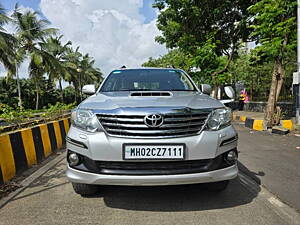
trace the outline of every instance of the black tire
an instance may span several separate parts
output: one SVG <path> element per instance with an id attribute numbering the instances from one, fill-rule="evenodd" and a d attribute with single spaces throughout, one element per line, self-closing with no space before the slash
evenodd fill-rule
<path id="1" fill-rule="evenodd" d="M 211 183 L 209 183 L 205 184 L 206 188 L 210 191 L 215 192 L 220 192 L 224 191 L 227 187 L 229 183 L 229 180 L 224 180 L 226 181 L 222 181 Z"/>
<path id="2" fill-rule="evenodd" d="M 84 184 L 80 183 L 72 183 L 73 188 L 76 193 L 81 195 L 83 196 L 87 196 L 95 194 L 98 192 L 99 188 L 97 185 Z"/>

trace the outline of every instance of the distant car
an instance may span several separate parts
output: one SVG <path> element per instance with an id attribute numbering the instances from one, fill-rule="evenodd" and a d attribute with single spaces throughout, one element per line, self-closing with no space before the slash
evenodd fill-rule
<path id="1" fill-rule="evenodd" d="M 218 101 L 208 96 L 211 89 L 209 85 L 202 85 L 202 91 L 200 91 L 193 81 L 184 71 L 177 69 L 158 69 L 143 68 L 139 69 L 125 69 L 115 70 L 110 73 L 97 92 L 92 84 L 83 87 L 83 92 L 92 95 L 80 104 L 71 116 L 72 125 L 67 136 L 67 177 L 72 182 L 75 192 L 82 195 L 94 194 L 98 189 L 98 185 L 131 185 L 138 186 L 171 185 L 201 183 L 206 183 L 209 188 L 216 191 L 223 191 L 227 186 L 229 180 L 234 178 L 238 175 L 237 160 L 237 134 L 231 123 L 231 111 Z"/>

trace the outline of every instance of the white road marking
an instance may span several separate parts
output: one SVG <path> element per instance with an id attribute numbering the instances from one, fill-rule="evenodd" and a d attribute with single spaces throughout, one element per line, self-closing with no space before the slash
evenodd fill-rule
<path id="1" fill-rule="evenodd" d="M 283 207 L 284 206 L 282 202 L 276 198 L 274 197 L 270 197 L 268 200 L 270 203 L 277 207 Z"/>
<path id="2" fill-rule="evenodd" d="M 263 203 L 272 210 L 285 221 L 286 221 L 286 224 L 291 224 L 300 225 L 300 214 L 295 209 L 284 203 L 277 198 L 270 192 L 264 187 L 261 185 L 259 185 L 255 182 L 249 177 L 245 174 L 243 172 L 239 171 L 239 176 L 240 180 L 242 183 L 250 192 L 255 193 L 255 190 L 259 189 L 259 191 L 257 191 L 257 199 Z"/>

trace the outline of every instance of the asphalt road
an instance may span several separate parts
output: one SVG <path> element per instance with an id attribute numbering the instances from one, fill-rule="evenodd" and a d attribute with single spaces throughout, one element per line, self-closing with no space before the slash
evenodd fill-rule
<path id="1" fill-rule="evenodd" d="M 289 135 L 283 136 L 281 135 L 271 134 L 267 132 L 254 131 L 237 124 L 235 126 L 239 135 L 239 143 L 238 148 L 240 152 L 239 157 L 240 164 L 239 168 L 248 175 L 252 177 L 256 182 L 265 186 L 268 190 L 276 195 L 284 202 L 295 208 L 300 212 L 300 151 L 296 147 L 300 147 L 300 137 Z"/>
<path id="2" fill-rule="evenodd" d="M 284 204 L 262 187 L 242 174 L 230 183 L 229 187 L 225 192 L 217 194 L 209 192 L 200 185 L 189 185 L 162 187 L 102 187 L 98 195 L 84 198 L 74 193 L 71 184 L 65 179 L 65 161 L 63 160 L 36 180 L 28 187 L 0 209 L 0 225 L 55 224 L 86 224 L 117 225 L 149 224 L 170 225 L 182 224 L 186 225 L 193 224 L 220 224 L 224 225 L 239 224 L 260 224 L 271 225 L 300 224 L 299 214 L 294 210 Z M 260 162 L 264 162 L 265 155 L 254 157 L 262 148 L 255 149 L 259 144 L 261 133 L 250 133 L 247 129 L 237 126 L 241 140 L 240 145 L 242 169 L 259 182 L 271 180 L 278 171 L 272 168 L 268 169 L 268 161 L 265 167 L 260 166 Z M 263 140 L 267 139 L 264 149 L 268 149 L 267 145 L 276 147 L 276 140 L 273 140 L 273 136 L 266 136 Z M 287 182 L 285 178 L 281 178 L 281 182 Z M 287 145 L 292 144 L 289 140 Z"/>

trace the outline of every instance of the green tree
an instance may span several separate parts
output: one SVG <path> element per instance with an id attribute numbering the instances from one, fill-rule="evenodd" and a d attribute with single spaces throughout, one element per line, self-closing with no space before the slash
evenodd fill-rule
<path id="1" fill-rule="evenodd" d="M 203 74 L 207 76 L 211 76 L 212 83 L 216 86 L 218 85 L 218 75 L 226 72 L 241 41 L 247 39 L 249 32 L 247 25 L 248 13 L 247 8 L 252 5 L 253 0 L 235 0 L 231 1 L 217 0 L 203 0 L 199 1 L 189 0 L 156 0 L 153 6 L 159 10 L 158 21 L 157 27 L 163 34 L 155 39 L 160 43 L 165 44 L 167 48 L 174 48 L 178 47 L 193 56 L 199 56 L 195 66 L 200 68 Z M 201 59 L 204 55 L 205 59 Z M 209 63 L 209 67 L 205 66 Z M 225 58 L 220 56 L 226 56 Z"/>
<path id="2" fill-rule="evenodd" d="M 79 47 L 78 46 L 75 50 L 71 47 L 66 48 L 66 52 L 63 57 L 64 62 L 64 66 L 69 76 L 68 77 L 67 81 L 71 84 L 73 84 L 75 91 L 75 99 L 74 99 L 78 104 L 80 101 L 80 91 L 79 89 L 80 85 L 79 73 L 80 71 L 79 66 L 82 55 L 79 51 Z"/>
<path id="3" fill-rule="evenodd" d="M 36 110 L 39 106 L 40 84 L 46 71 L 49 72 L 52 70 L 57 70 L 60 66 L 59 61 L 53 56 L 41 48 L 40 43 L 44 41 L 44 39 L 56 33 L 58 31 L 53 28 L 48 28 L 49 22 L 48 20 L 38 18 L 37 12 L 33 12 L 28 10 L 22 13 L 19 9 L 17 4 L 12 15 L 13 21 L 15 25 L 16 33 L 16 38 L 18 41 L 18 47 L 17 52 L 18 58 L 17 67 L 25 58 L 29 58 L 29 73 L 30 77 L 34 80 L 36 89 Z"/>
<path id="4" fill-rule="evenodd" d="M 67 52 L 68 47 L 72 44 L 71 41 L 66 42 L 68 43 L 62 44 L 61 40 L 63 36 L 61 35 L 58 37 L 54 37 L 52 36 L 48 38 L 43 42 L 40 43 L 41 48 L 45 51 L 51 54 L 59 62 L 60 66 L 49 70 L 48 77 L 49 75 L 49 83 L 56 82 L 54 81 L 58 80 L 60 89 L 60 101 L 64 103 L 64 98 L 63 94 L 62 81 L 64 80 L 68 80 L 68 76 L 69 74 L 64 66 L 64 62 L 63 58 Z"/>
<path id="5" fill-rule="evenodd" d="M 253 30 L 251 36 L 255 38 L 259 44 L 255 49 L 258 55 L 263 59 L 268 60 L 272 59 L 274 63 L 271 84 L 265 117 L 266 125 L 270 128 L 273 124 L 273 116 L 275 108 L 285 77 L 286 72 L 284 63 L 289 54 L 296 50 L 296 37 L 297 33 L 296 20 L 296 14 L 297 2 L 293 0 L 262 0 L 248 8 L 249 12 L 253 14 L 253 22 L 251 26 Z"/>
<path id="6" fill-rule="evenodd" d="M 10 34 L 6 32 L 3 26 L 9 22 L 10 22 L 10 18 L 5 14 L 4 7 L 3 9 L 0 3 L 0 61 L 4 66 L 7 69 L 13 70 L 14 68 L 14 61 L 15 49 L 16 39 Z"/>
<path id="7" fill-rule="evenodd" d="M 66 54 L 62 57 L 65 61 L 64 66 L 68 72 L 69 76 L 68 77 L 68 81 L 74 85 L 75 91 L 75 101 L 79 103 L 82 99 L 82 95 L 81 90 L 83 85 L 86 84 L 91 83 L 98 84 L 101 80 L 102 82 L 102 74 L 99 68 L 94 67 L 94 65 L 95 61 L 87 54 L 85 55 L 81 55 L 83 54 L 79 52 L 79 48 L 78 46 L 75 50 L 71 47 L 67 47 Z"/>
<path id="8" fill-rule="evenodd" d="M 143 67 L 166 67 L 164 68 L 170 67 L 179 68 L 184 70 L 188 72 L 190 71 L 191 67 L 190 63 L 191 57 L 190 55 L 186 54 L 182 51 L 179 49 L 175 49 L 171 50 L 166 54 L 156 59 L 153 59 L 151 56 L 148 60 L 148 61 L 142 64 Z"/>
<path id="9" fill-rule="evenodd" d="M 17 40 L 10 34 L 6 32 L 3 26 L 8 23 L 12 21 L 11 20 L 5 13 L 4 9 L 0 4 L 0 63 L 2 63 L 7 71 L 9 71 L 14 74 L 15 74 L 15 70 L 16 52 L 16 46 Z M 21 105 L 21 95 L 20 90 L 19 80 L 17 80 L 18 84 L 19 102 Z M 10 73 L 8 73 L 9 77 Z"/>

